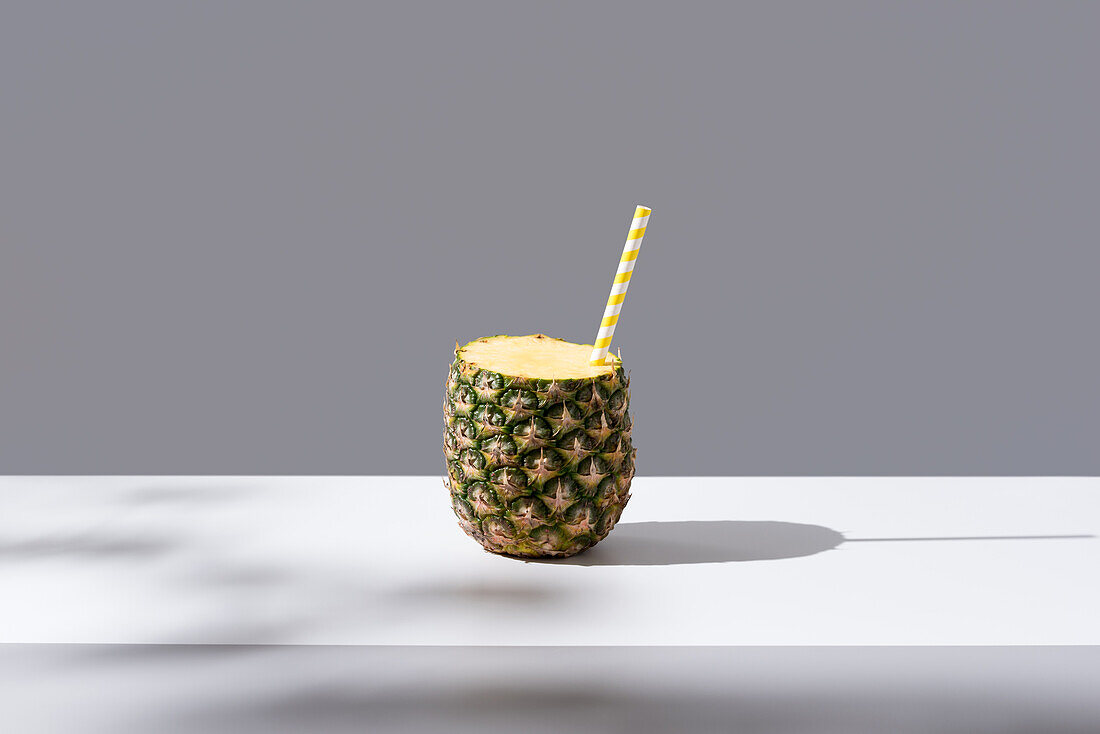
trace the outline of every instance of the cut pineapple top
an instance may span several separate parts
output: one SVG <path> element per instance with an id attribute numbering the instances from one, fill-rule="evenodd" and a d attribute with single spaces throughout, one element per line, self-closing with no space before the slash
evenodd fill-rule
<path id="1" fill-rule="evenodd" d="M 509 376 L 542 379 L 573 379 L 590 378 L 611 374 L 617 365 L 590 366 L 588 362 L 593 346 L 576 344 L 538 334 L 524 336 L 497 336 L 476 340 L 461 348 L 457 353 L 462 360 L 477 367 Z"/>

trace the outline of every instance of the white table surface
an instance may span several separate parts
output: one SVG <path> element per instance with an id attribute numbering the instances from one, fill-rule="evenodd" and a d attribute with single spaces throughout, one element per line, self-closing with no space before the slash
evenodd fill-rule
<path id="1" fill-rule="evenodd" d="M 457 528 L 439 477 L 13 477 L 0 479 L 0 642 L 431 645 L 1100 645 L 1100 478 L 638 478 L 620 525 L 597 548 L 567 561 L 532 563 L 487 554 Z"/>

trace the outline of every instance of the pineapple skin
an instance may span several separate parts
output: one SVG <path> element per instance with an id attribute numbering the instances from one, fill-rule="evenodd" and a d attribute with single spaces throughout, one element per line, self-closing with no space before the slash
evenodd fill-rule
<path id="1" fill-rule="evenodd" d="M 446 385 L 444 449 L 448 473 L 445 480 L 460 528 L 492 553 L 523 557 L 568 557 L 584 551 L 608 535 L 628 502 L 636 452 L 632 445 L 629 409 L 629 378 L 618 359 L 612 373 L 591 378 L 557 380 L 507 376 L 464 362 L 461 347 L 456 349 Z"/>

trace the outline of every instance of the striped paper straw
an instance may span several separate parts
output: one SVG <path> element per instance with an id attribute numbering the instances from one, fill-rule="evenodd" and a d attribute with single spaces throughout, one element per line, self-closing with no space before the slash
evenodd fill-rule
<path id="1" fill-rule="evenodd" d="M 639 250 L 646 228 L 651 209 L 637 205 L 610 294 L 590 358 L 590 365 L 602 365 L 606 363 L 608 349 L 611 342 Z"/>

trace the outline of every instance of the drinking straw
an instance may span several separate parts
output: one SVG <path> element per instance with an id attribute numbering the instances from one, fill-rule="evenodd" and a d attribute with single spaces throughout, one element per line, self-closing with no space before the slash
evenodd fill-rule
<path id="1" fill-rule="evenodd" d="M 606 363 L 608 350 L 625 296 L 647 224 L 651 209 L 638 205 L 626 240 L 620 261 L 590 358 L 590 365 L 602 365 Z"/>

